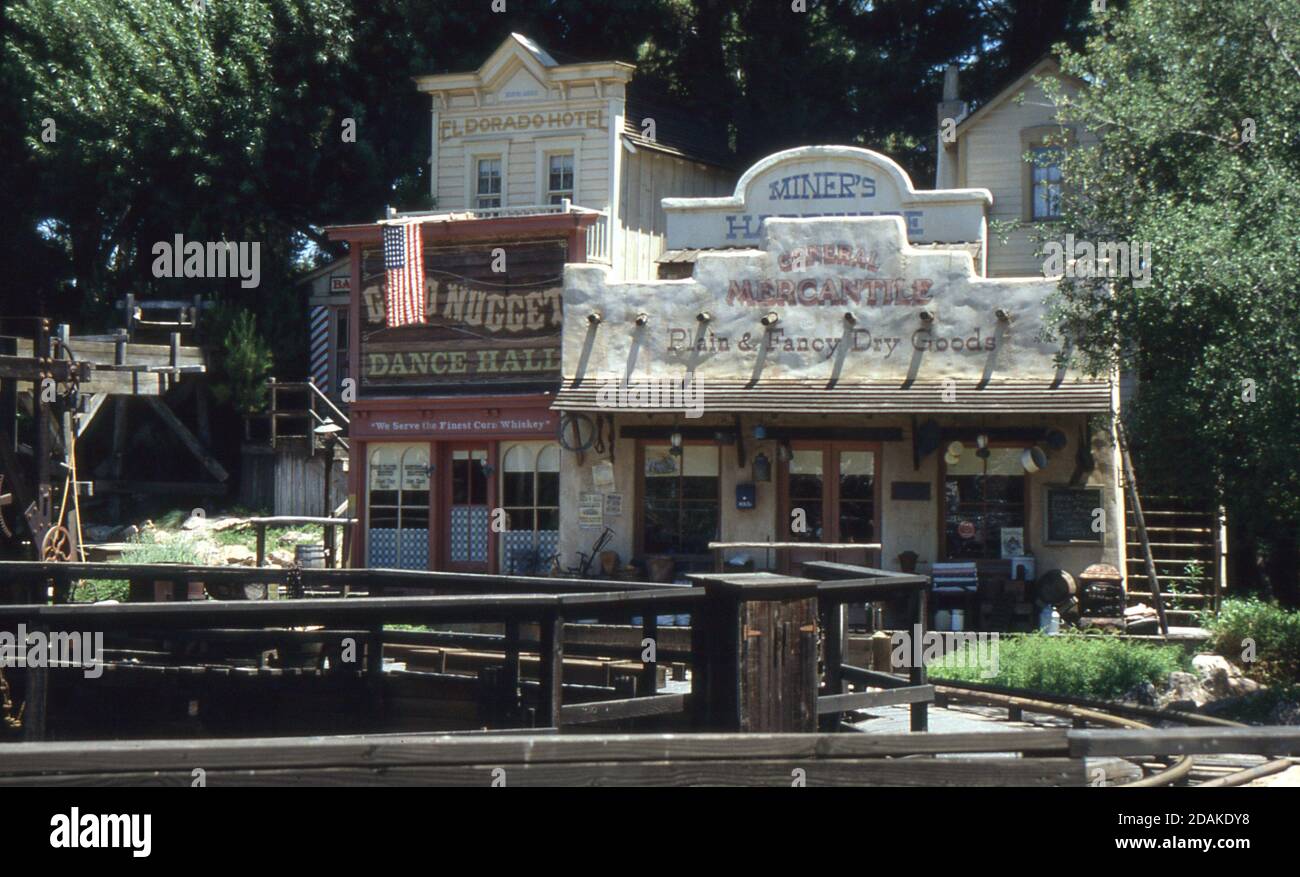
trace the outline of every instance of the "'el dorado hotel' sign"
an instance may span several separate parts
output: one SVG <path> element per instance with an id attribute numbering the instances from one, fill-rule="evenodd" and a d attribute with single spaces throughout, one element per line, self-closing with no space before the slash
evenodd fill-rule
<path id="1" fill-rule="evenodd" d="M 665 198 L 662 203 L 667 215 L 667 248 L 758 247 L 763 223 L 766 218 L 837 217 L 894 215 L 902 217 L 910 243 L 984 242 L 986 209 L 993 201 L 987 189 L 915 191 L 903 169 L 885 155 L 857 147 L 815 146 L 781 151 L 758 162 L 740 178 L 733 196 L 709 198 Z"/>

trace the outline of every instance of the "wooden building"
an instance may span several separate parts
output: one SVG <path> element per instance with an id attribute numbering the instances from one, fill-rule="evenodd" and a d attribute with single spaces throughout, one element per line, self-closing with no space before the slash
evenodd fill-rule
<path id="1" fill-rule="evenodd" d="M 626 283 L 595 266 L 569 265 L 565 280 L 564 383 L 554 406 L 575 428 L 604 440 L 563 455 L 559 484 L 563 519 L 560 554 L 571 559 L 607 527 L 614 532 L 608 547 L 654 576 L 711 568 L 720 559 L 765 569 L 826 556 L 817 543 L 864 546 L 834 550 L 839 560 L 896 570 L 910 566 L 953 581 L 951 610 L 961 609 L 972 626 L 979 612 L 1033 611 L 1024 582 L 1055 568 L 1075 575 L 1096 562 L 1124 568 L 1124 506 L 1112 419 L 1119 406 L 1115 381 L 1091 379 L 1056 362 L 1061 344 L 1042 341 L 1052 279 L 983 277 L 989 191 L 974 189 L 916 191 L 902 169 L 884 155 L 852 147 L 805 147 L 772 155 L 745 172 L 729 198 L 669 199 L 669 246 L 699 245 L 689 278 Z M 988 599 L 987 577 L 998 577 L 1010 599 Z M 710 542 L 756 543 L 714 554 Z M 808 547 L 767 551 L 771 542 Z"/>
<path id="2" fill-rule="evenodd" d="M 358 565 L 476 571 L 523 571 L 554 552 L 559 534 L 557 415 L 549 408 L 559 384 L 563 265 L 590 262 L 626 280 L 653 277 L 667 227 L 660 200 L 671 195 L 709 195 L 730 189 L 734 180 L 722 141 L 697 124 L 689 126 L 630 87 L 634 66 L 622 62 L 560 63 L 527 38 L 514 33 L 475 71 L 418 77 L 417 86 L 431 98 L 431 210 L 327 229 L 331 238 L 349 243 L 349 257 L 310 276 L 312 378 L 349 406 L 350 496 L 362 524 L 353 559 Z M 423 249 L 426 323 L 391 328 L 386 317 L 382 226 L 389 221 L 418 223 Z M 507 526 L 490 526 L 494 508 L 506 511 Z"/>

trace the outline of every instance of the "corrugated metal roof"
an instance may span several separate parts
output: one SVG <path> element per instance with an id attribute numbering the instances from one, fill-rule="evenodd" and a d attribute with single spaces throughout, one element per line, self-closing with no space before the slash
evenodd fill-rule
<path id="1" fill-rule="evenodd" d="M 1109 382 L 1072 382 L 1055 385 L 1046 382 L 998 381 L 981 385 L 975 381 L 958 382 L 955 386 L 939 381 L 919 382 L 906 386 L 896 383 L 840 383 L 830 387 L 826 381 L 770 380 L 751 385 L 743 381 L 710 381 L 702 379 L 690 389 L 691 407 L 702 407 L 705 411 L 747 413 L 998 413 L 1089 413 L 1110 411 L 1111 389 Z M 551 406 L 555 410 L 582 411 L 622 411 L 630 413 L 661 413 L 675 409 L 663 405 L 640 407 L 619 404 L 616 409 L 600 404 L 599 395 L 606 381 L 586 379 L 578 386 L 567 380 Z"/>

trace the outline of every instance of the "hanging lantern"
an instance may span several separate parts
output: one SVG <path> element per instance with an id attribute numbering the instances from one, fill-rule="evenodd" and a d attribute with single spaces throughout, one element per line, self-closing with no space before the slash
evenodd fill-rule
<path id="1" fill-rule="evenodd" d="M 683 453 L 682 446 L 683 438 L 681 432 L 675 430 L 670 436 L 670 448 L 669 453 L 674 456 L 681 456 Z"/>
<path id="2" fill-rule="evenodd" d="M 770 482 L 772 477 L 771 462 L 765 453 L 760 452 L 753 458 L 752 465 L 752 474 L 754 482 Z"/>

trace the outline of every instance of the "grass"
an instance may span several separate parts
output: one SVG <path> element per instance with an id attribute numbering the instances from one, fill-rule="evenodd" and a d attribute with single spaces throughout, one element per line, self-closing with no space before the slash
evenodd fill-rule
<path id="1" fill-rule="evenodd" d="M 1296 685 L 1300 682 L 1300 611 L 1288 610 L 1253 597 L 1248 599 L 1224 599 L 1219 617 L 1209 622 L 1211 634 L 1210 647 L 1217 653 L 1240 666 L 1245 675 L 1265 684 Z"/>
<path id="2" fill-rule="evenodd" d="M 929 666 L 931 678 L 983 683 L 1049 694 L 1072 695 L 1106 700 L 1118 698 L 1145 682 L 1161 686 L 1172 672 L 1190 669 L 1190 662 L 1181 647 L 1174 645 L 1154 645 L 1123 640 L 1117 637 L 1066 633 L 1059 635 L 1034 634 L 1000 638 L 997 644 L 997 673 L 991 677 L 983 675 L 972 654 L 952 663 L 964 663 L 968 666 L 945 666 L 940 661 Z"/>

